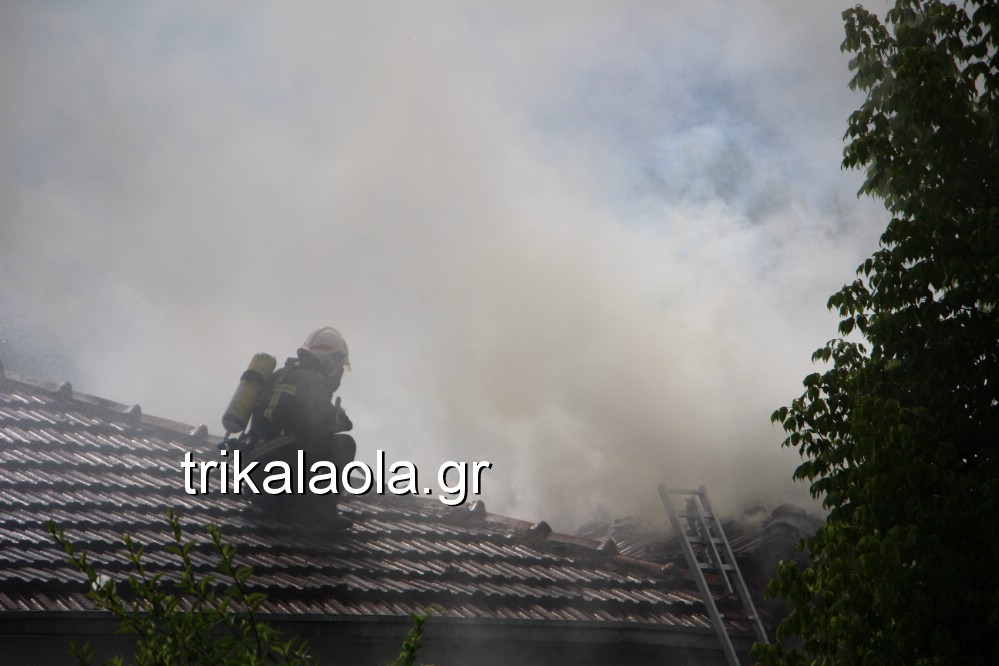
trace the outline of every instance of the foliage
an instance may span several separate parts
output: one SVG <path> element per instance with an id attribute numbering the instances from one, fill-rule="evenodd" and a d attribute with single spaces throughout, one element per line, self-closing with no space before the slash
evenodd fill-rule
<path id="1" fill-rule="evenodd" d="M 77 552 L 65 533 L 50 520 L 47 528 L 73 564 L 86 576 L 90 587 L 88 597 L 101 609 L 109 611 L 120 620 L 118 633 L 135 634 L 139 639 L 133 662 L 138 666 L 173 666 L 203 664 L 230 666 L 277 664 L 300 666 L 318 663 L 309 653 L 307 643 L 296 639 L 285 640 L 280 632 L 257 620 L 257 614 L 266 598 L 264 594 L 247 591 L 252 568 L 237 565 L 235 547 L 222 540 L 221 528 L 214 525 L 207 526 L 212 549 L 219 558 L 217 570 L 222 576 L 198 575 L 191 554 L 197 542 L 184 541 L 179 518 L 169 509 L 166 516 L 175 542 L 166 549 L 180 560 L 181 572 L 178 580 L 170 582 L 162 572 L 151 573 L 143 560 L 145 549 L 126 534 L 123 538 L 127 558 L 136 571 L 128 577 L 129 591 L 122 597 L 113 579 L 95 570 L 86 551 Z M 431 605 L 425 614 L 412 613 L 413 624 L 392 666 L 413 666 L 422 646 L 423 628 L 431 612 L 441 610 L 438 605 Z M 73 653 L 81 665 L 90 666 L 96 654 L 89 646 L 73 644 Z M 105 663 L 121 666 L 125 663 L 121 656 L 115 656 Z"/>
<path id="2" fill-rule="evenodd" d="M 413 613 L 411 616 L 413 624 L 405 639 L 400 653 L 393 662 L 391 666 L 414 666 L 417 656 L 422 644 L 423 631 L 423 627 L 429 616 L 428 614 L 421 614 Z M 428 613 L 435 610 L 440 610 L 440 606 L 432 605 L 428 609 Z"/>
<path id="3" fill-rule="evenodd" d="M 830 298 L 829 306 L 840 314 L 839 336 L 814 353 L 813 360 L 826 362 L 826 370 L 805 377 L 805 393 L 772 416 L 788 433 L 782 446 L 797 449 L 803 459 L 795 474 L 829 510 L 826 525 L 802 544 L 812 559 L 807 567 L 783 562 L 768 592 L 782 595 L 793 609 L 776 634 L 785 645 L 757 646 L 757 654 L 769 663 L 860 664 L 999 663 L 999 403 L 999 224 L 997 130 L 999 7 L 993 0 L 954 4 L 898 0 L 882 20 L 860 6 L 846 11 L 844 51 L 851 54 L 852 88 L 866 92 L 866 100 L 849 118 L 843 165 L 867 173 L 861 193 L 881 199 L 891 216 L 878 250 L 858 268 L 858 278 Z"/>
<path id="4" fill-rule="evenodd" d="M 295 639 L 285 640 L 279 631 L 257 620 L 256 616 L 266 597 L 261 593 L 248 592 L 247 583 L 252 569 L 235 563 L 235 547 L 223 541 L 220 527 L 208 526 L 212 548 L 219 558 L 217 569 L 223 578 L 197 574 L 191 554 L 196 542 L 184 540 L 178 517 L 170 510 L 167 515 L 174 541 L 167 549 L 179 559 L 182 566 L 179 579 L 171 581 L 161 572 L 152 574 L 143 559 L 144 549 L 128 535 L 123 538 L 128 559 L 135 571 L 128 578 L 128 590 L 120 593 L 114 581 L 96 570 L 85 552 L 77 552 L 62 530 L 50 520 L 48 529 L 71 561 L 88 579 L 90 586 L 88 596 L 100 608 L 111 612 L 119 621 L 119 633 L 135 634 L 139 639 L 133 662 L 139 666 L 213 664 L 233 666 L 275 664 L 301 665 L 317 663 L 309 654 L 305 643 Z M 74 645 L 74 653 L 81 664 L 91 665 L 94 655 L 92 648 Z M 117 655 L 107 663 L 119 666 L 125 661 Z"/>

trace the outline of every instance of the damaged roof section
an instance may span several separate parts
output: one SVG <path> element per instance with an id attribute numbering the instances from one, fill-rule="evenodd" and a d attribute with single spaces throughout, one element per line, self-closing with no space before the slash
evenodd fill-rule
<path id="1" fill-rule="evenodd" d="M 196 458 L 214 458 L 217 441 L 206 430 L 144 415 L 139 409 L 76 393 L 69 384 L 51 384 L 24 377 L 0 375 L 0 619 L 30 613 L 92 610 L 83 577 L 70 565 L 47 531 L 46 522 L 52 518 L 79 549 L 87 549 L 99 569 L 117 579 L 126 577 L 130 567 L 122 554 L 121 535 L 128 533 L 145 547 L 149 566 L 168 571 L 178 563 L 162 548 L 173 540 L 164 514 L 173 507 L 190 538 L 203 538 L 207 524 L 222 525 L 224 538 L 236 546 L 240 561 L 253 567 L 250 584 L 269 598 L 263 610 L 273 616 L 407 617 L 437 603 L 448 618 L 531 621 L 532 625 L 570 622 L 596 626 L 637 626 L 656 631 L 710 633 L 710 624 L 697 592 L 670 558 L 645 558 L 640 547 L 627 554 L 611 537 L 589 538 L 556 533 L 545 523 L 532 523 L 488 513 L 481 502 L 453 508 L 431 499 L 385 495 L 344 496 L 340 510 L 355 522 L 351 530 L 334 535 L 314 533 L 290 535 L 285 526 L 248 511 L 246 496 L 217 493 L 186 495 L 181 464 L 186 451 Z M 207 552 L 195 551 L 196 562 L 206 573 L 216 562 Z M 749 633 L 748 625 L 734 613 L 726 616 L 732 631 Z"/>

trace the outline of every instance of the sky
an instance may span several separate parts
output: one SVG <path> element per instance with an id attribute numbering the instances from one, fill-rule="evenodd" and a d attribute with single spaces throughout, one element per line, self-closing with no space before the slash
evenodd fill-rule
<path id="1" fill-rule="evenodd" d="M 824 304 L 874 249 L 888 218 L 878 203 L 856 198 L 863 174 L 840 169 L 847 118 L 863 99 L 849 88 L 848 57 L 840 52 L 844 3 L 824 0 L 497 2 L 33 2 L 16 0 L 0 4 L 0 357 L 9 369 L 143 409 L 145 413 L 222 432 L 221 414 L 254 352 L 290 357 L 311 330 L 338 327 L 350 346 L 351 367 L 338 394 L 355 427 L 359 459 L 374 464 L 376 450 L 414 463 L 429 482 L 444 461 L 490 461 L 480 496 L 489 511 L 550 523 L 565 532 L 598 518 L 649 514 L 665 521 L 656 487 L 705 485 L 722 509 L 808 497 L 790 477 L 799 460 L 768 417 L 799 394 L 814 350 L 836 335 L 836 319 Z"/>

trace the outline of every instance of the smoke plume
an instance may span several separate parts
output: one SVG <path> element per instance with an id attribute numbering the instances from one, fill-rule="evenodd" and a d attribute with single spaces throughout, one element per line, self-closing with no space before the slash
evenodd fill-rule
<path id="1" fill-rule="evenodd" d="M 788 495 L 797 455 L 778 449 L 782 434 L 769 424 L 769 413 L 798 394 L 811 352 L 836 332 L 824 303 L 869 252 L 882 221 L 872 207 L 854 198 L 860 177 L 838 170 L 846 117 L 858 101 L 848 90 L 838 3 L 604 3 L 232 3 L 220 1 L 150 5 L 6 3 L 0 14 L 0 328 L 6 366 L 121 402 L 140 402 L 144 412 L 221 431 L 220 416 L 247 361 L 258 350 L 289 357 L 314 327 L 337 326 L 350 344 L 352 368 L 340 391 L 364 459 L 373 462 L 376 448 L 416 463 L 429 482 L 443 460 L 490 460 L 482 496 L 489 510 L 549 522 L 566 531 L 600 511 L 619 516 L 657 506 L 656 484 L 706 486 L 722 507 Z"/>

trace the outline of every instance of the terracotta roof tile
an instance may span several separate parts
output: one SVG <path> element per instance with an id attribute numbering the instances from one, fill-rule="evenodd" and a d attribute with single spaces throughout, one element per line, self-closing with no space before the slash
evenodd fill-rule
<path id="1" fill-rule="evenodd" d="M 91 608 L 82 576 L 69 565 L 45 528 L 50 517 L 112 577 L 123 577 L 131 566 L 122 554 L 122 535 L 127 532 L 143 545 L 149 568 L 177 576 L 177 563 L 164 547 L 172 543 L 164 512 L 171 506 L 181 518 L 188 538 L 203 535 L 207 524 L 222 524 L 224 537 L 236 546 L 239 562 L 254 568 L 250 589 L 267 593 L 266 612 L 280 614 L 403 616 L 437 602 L 454 618 L 504 618 L 533 621 L 632 622 L 651 627 L 674 628 L 710 626 L 695 590 L 669 566 L 600 550 L 600 540 L 558 534 L 523 521 L 458 507 L 447 507 L 435 499 L 370 495 L 341 498 L 342 513 L 354 520 L 354 528 L 337 536 L 290 532 L 282 522 L 250 512 L 246 497 L 217 491 L 192 496 L 183 492 L 180 463 L 186 450 L 201 458 L 215 455 L 216 439 L 193 437 L 194 428 L 142 415 L 123 406 L 39 382 L 0 376 L 0 610 L 76 611 Z M 198 570 L 212 571 L 217 561 L 207 548 L 193 548 L 190 557 Z"/>

